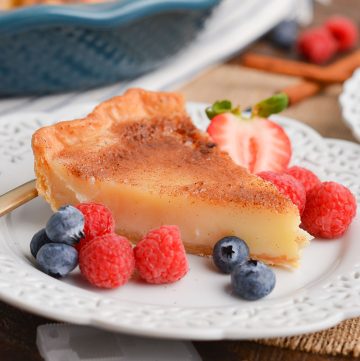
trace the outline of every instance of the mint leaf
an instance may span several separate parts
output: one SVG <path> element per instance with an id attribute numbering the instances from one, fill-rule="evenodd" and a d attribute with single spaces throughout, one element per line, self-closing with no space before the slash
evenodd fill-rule
<path id="1" fill-rule="evenodd" d="M 287 108 L 289 100 L 287 94 L 286 94 L 282 92 L 282 93 L 275 94 L 275 95 L 260 102 L 253 106 L 252 112 L 254 116 L 255 115 L 266 118 L 272 114 L 278 113 L 282 111 L 286 108 Z"/>

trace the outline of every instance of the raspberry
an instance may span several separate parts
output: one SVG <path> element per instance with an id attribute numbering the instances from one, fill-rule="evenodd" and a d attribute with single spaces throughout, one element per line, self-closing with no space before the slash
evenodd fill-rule
<path id="1" fill-rule="evenodd" d="M 299 53 L 301 54 L 310 61 L 317 64 L 322 64 L 329 60 L 335 53 L 337 49 L 337 45 L 336 41 L 328 30 L 324 28 L 314 28 L 306 31 L 301 34 L 298 39 L 297 46 Z"/>
<path id="2" fill-rule="evenodd" d="M 92 284 L 98 287 L 107 288 L 114 288 L 125 284 L 129 279 L 134 271 L 135 263 L 133 251 L 132 247 L 129 241 L 125 238 L 115 234 L 108 234 L 94 238 L 85 245 L 87 246 L 81 248 L 79 256 L 79 265 L 82 275 Z"/>
<path id="3" fill-rule="evenodd" d="M 188 271 L 188 263 L 184 247 L 181 238 L 178 226 L 163 226 L 158 229 L 150 231 L 137 245 L 134 250 L 136 266 L 140 276 L 147 282 L 156 284 L 171 283 L 181 279 Z"/>
<path id="4" fill-rule="evenodd" d="M 309 170 L 305 168 L 297 166 L 294 166 L 289 168 L 284 172 L 287 174 L 293 177 L 299 181 L 304 186 L 306 193 L 310 190 L 315 186 L 321 183 L 320 179 L 312 172 Z"/>
<path id="5" fill-rule="evenodd" d="M 82 203 L 76 206 L 76 208 L 81 211 L 84 216 L 85 220 L 84 231 L 85 237 L 81 239 L 80 243 L 75 246 L 79 250 L 92 239 L 99 236 L 110 233 L 113 233 L 115 229 L 115 222 L 111 212 L 107 207 L 101 204 L 93 203 Z"/>
<path id="6" fill-rule="evenodd" d="M 332 35 L 335 39 L 337 43 L 339 51 L 345 51 L 353 48 L 356 44 L 358 37 L 358 29 L 355 23 L 351 20 L 345 17 L 339 16 L 334 16 L 329 18 L 325 25 L 328 30 Z"/>
<path id="7" fill-rule="evenodd" d="M 323 182 L 309 191 L 305 209 L 302 216 L 302 226 L 311 234 L 316 237 L 331 239 L 338 237 L 345 233 L 356 213 L 356 202 L 355 198 L 349 189 L 335 182 Z"/>
<path id="8" fill-rule="evenodd" d="M 306 198 L 306 194 L 305 189 L 301 183 L 293 177 L 287 174 L 282 174 L 269 171 L 265 171 L 257 174 L 259 176 L 263 179 L 268 181 L 272 183 L 279 191 L 281 193 L 288 197 L 298 208 L 301 215 L 305 207 Z"/>

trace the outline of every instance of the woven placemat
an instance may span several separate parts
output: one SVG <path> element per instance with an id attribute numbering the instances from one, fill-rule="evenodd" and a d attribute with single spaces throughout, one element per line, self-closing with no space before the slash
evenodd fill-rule
<path id="1" fill-rule="evenodd" d="M 341 323 L 337 326 L 326 330 L 314 333 L 291 337 L 268 339 L 256 340 L 256 342 L 267 345 L 280 347 L 295 350 L 311 352 L 320 354 L 337 355 L 343 355 L 356 357 L 360 357 L 360 318 L 352 318 Z"/>

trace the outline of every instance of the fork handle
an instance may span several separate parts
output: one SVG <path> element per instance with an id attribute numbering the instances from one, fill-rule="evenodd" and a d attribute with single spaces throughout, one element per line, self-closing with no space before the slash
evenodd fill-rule
<path id="1" fill-rule="evenodd" d="M 38 195 L 36 188 L 35 180 L 32 180 L 19 186 L 7 192 L 0 196 L 0 217 L 10 212 L 25 203 L 37 197 Z"/>

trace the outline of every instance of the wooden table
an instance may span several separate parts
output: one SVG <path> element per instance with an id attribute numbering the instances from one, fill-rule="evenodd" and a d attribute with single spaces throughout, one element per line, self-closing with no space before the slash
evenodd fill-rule
<path id="1" fill-rule="evenodd" d="M 298 81 L 291 77 L 268 74 L 239 67 L 239 57 L 235 57 L 229 63 L 221 65 L 203 74 L 185 86 L 181 90 L 187 98 L 196 101 L 211 102 L 220 98 L 229 98 L 246 106 L 270 95 L 276 90 Z M 14 308 L 0 301 L 0 361 L 7 361 L 37 361 L 41 360 L 35 345 L 36 331 L 37 326 L 51 321 Z M 254 342 L 222 342 L 195 342 L 196 347 L 205 361 L 253 361 L 257 360 L 276 361 L 286 361 L 299 360 L 303 361 L 348 360 L 356 360 L 351 358 L 322 356 L 261 345 Z M 309 124 L 320 132 L 324 136 L 354 140 L 349 130 L 342 124 L 338 102 L 338 96 L 341 90 L 341 86 L 331 86 L 325 92 L 287 110 L 284 114 L 295 118 Z M 359 8 L 358 0 L 333 0 L 332 6 L 328 8 L 317 8 L 316 22 L 320 23 L 331 13 L 345 14 L 351 17 L 355 14 L 354 10 Z M 277 53 L 263 41 L 259 41 L 251 48 L 268 53 Z"/>

